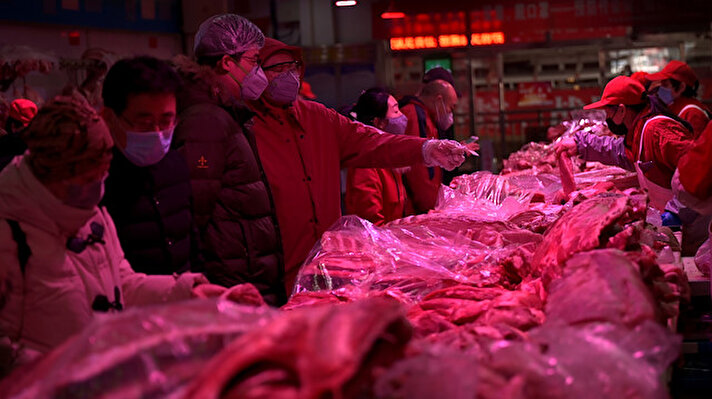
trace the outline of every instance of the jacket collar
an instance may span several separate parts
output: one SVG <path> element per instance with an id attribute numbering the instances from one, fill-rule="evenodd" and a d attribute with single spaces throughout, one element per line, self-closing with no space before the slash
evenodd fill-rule
<path id="1" fill-rule="evenodd" d="M 87 210 L 72 207 L 65 204 L 57 198 L 36 178 L 23 157 L 17 157 L 0 176 L 0 217 L 26 223 L 55 235 L 72 236 L 90 219 L 97 213 L 98 207 Z"/>

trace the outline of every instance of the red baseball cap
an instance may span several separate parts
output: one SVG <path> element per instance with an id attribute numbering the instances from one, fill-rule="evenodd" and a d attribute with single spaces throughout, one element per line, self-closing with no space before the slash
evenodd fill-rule
<path id="1" fill-rule="evenodd" d="M 647 80 L 648 81 L 649 81 L 648 77 L 649 73 L 642 71 L 637 71 L 639 72 L 634 72 L 630 77 L 643 85 L 645 85 Z"/>
<path id="2" fill-rule="evenodd" d="M 686 63 L 676 60 L 672 60 L 659 72 L 648 75 L 647 79 L 653 81 L 658 81 L 668 79 L 673 79 L 684 83 L 688 86 L 694 86 L 698 79 L 694 72 Z"/>
<path id="3" fill-rule="evenodd" d="M 27 126 L 35 116 L 38 111 L 36 104 L 29 100 L 25 99 L 17 99 L 11 102 L 9 113 L 8 116 L 11 118 L 20 122 L 25 126 Z"/>
<path id="4" fill-rule="evenodd" d="M 643 94 L 645 90 L 644 86 L 634 79 L 626 76 L 618 76 L 610 81 L 604 88 L 601 100 L 587 105 L 582 108 L 587 109 L 592 109 L 601 108 L 608 105 L 634 105 L 643 103 Z"/>

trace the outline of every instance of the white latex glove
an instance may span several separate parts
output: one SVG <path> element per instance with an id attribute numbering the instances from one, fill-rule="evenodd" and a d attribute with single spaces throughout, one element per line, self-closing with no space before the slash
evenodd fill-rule
<path id="1" fill-rule="evenodd" d="M 465 160 L 465 154 L 470 152 L 471 150 L 456 141 L 450 140 L 427 140 L 422 147 L 422 152 L 425 165 L 429 167 L 434 166 L 439 166 L 449 171 L 453 170 L 462 164 Z"/>

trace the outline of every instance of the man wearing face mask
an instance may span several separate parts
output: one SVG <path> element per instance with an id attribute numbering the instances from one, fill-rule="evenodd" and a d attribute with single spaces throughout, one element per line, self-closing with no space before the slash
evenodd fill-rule
<path id="1" fill-rule="evenodd" d="M 45 105 L 21 136 L 29 148 L 25 155 L 18 157 L 0 173 L 0 276 L 7 278 L 0 304 L 0 346 L 10 346 L 13 359 L 0 359 L 0 363 L 8 361 L 14 364 L 0 364 L 0 369 L 26 361 L 30 355 L 49 351 L 86 326 L 97 312 L 112 312 L 139 305 L 191 298 L 195 289 L 208 281 L 202 275 L 189 273 L 178 276 L 150 276 L 134 272 L 125 258 L 111 218 L 106 210 L 98 207 L 111 161 L 113 141 L 105 123 L 83 97 L 57 97 Z"/>
<path id="2" fill-rule="evenodd" d="M 188 164 L 193 193 L 193 216 L 199 231 L 200 250 L 206 274 L 211 281 L 226 286 L 247 282 L 256 286 L 269 304 L 280 305 L 286 301 L 283 280 L 284 270 L 283 255 L 273 202 L 255 146 L 253 133 L 246 128 L 252 116 L 244 101 L 256 100 L 269 84 L 259 64 L 259 51 L 264 43 L 264 35 L 256 26 L 243 17 L 233 14 L 215 15 L 203 22 L 196 33 L 194 49 L 197 62 L 182 56 L 176 59 L 178 70 L 184 79 L 184 85 L 178 96 L 179 119 L 175 131 L 172 145 L 182 154 Z"/>
<path id="3" fill-rule="evenodd" d="M 695 139 L 700 136 L 710 120 L 710 113 L 706 106 L 696 99 L 699 82 L 694 72 L 686 63 L 676 60 L 672 60 L 659 72 L 647 75 L 645 78 L 652 82 L 650 91 L 655 94 L 669 107 L 670 111 L 689 123 L 692 127 Z"/>
<path id="4" fill-rule="evenodd" d="M 251 104 L 256 114 L 253 128 L 261 160 L 274 197 L 286 259 L 286 287 L 290 291 L 299 268 L 311 249 L 321 236 L 341 215 L 340 184 L 340 169 L 350 167 L 362 167 L 394 168 L 409 166 L 417 162 L 454 169 L 464 161 L 465 147 L 454 141 L 436 140 L 400 135 L 385 134 L 376 128 L 356 122 L 319 103 L 298 98 L 299 83 L 303 75 L 301 49 L 267 38 L 260 55 L 265 72 L 270 83 L 260 101 Z"/>
<path id="5" fill-rule="evenodd" d="M 393 169 L 377 168 L 349 168 L 347 174 L 345 201 L 346 213 L 356 215 L 377 225 L 382 225 L 391 221 L 413 214 L 412 206 L 408 199 L 401 175 L 407 172 L 410 168 L 397 168 Z M 398 108 L 398 104 L 394 97 L 382 88 L 372 88 L 365 91 L 360 97 L 352 110 L 356 115 L 356 119 L 360 122 L 374 126 L 388 133 L 400 135 L 404 134 L 408 121 Z"/>
<path id="6" fill-rule="evenodd" d="M 104 107 L 102 114 L 110 129 L 115 145 L 104 198 L 102 203 L 113 217 L 125 256 L 135 271 L 151 274 L 171 274 L 189 270 L 193 263 L 193 270 L 199 270 L 199 263 L 190 256 L 196 254 L 193 244 L 191 201 L 191 188 L 188 168 L 182 156 L 170 147 L 176 120 L 176 94 L 180 85 L 180 79 L 176 72 L 165 62 L 152 57 L 144 56 L 119 61 L 112 66 L 105 78 L 102 92 Z"/>
<path id="7" fill-rule="evenodd" d="M 620 76 L 610 81 L 604 89 L 601 100 L 585 106 L 584 109 L 603 109 L 606 113 L 608 127 L 613 133 L 622 137 L 616 140 L 590 134 L 577 134 L 558 143 L 556 149 L 557 153 L 567 153 L 572 156 L 578 154 L 585 160 L 601 162 L 620 166 L 625 165 L 636 170 L 641 188 L 647 189 L 650 199 L 650 205 L 660 211 L 664 211 L 667 203 L 672 199 L 671 180 L 679 159 L 691 148 L 690 132 L 685 122 L 670 113 L 664 105 L 654 96 L 648 97 L 643 86 L 638 82 L 628 77 Z"/>
<path id="8" fill-rule="evenodd" d="M 408 97 L 401 102 L 401 112 L 409 119 L 405 134 L 433 139 L 438 138 L 439 131 L 446 131 L 452 127 L 454 120 L 454 109 L 458 100 L 457 93 L 452 84 L 441 79 L 436 79 L 425 84 L 417 97 Z M 403 176 L 416 213 L 426 213 L 435 207 L 440 186 L 443 180 L 443 173 L 441 169 L 430 165 L 426 166 L 421 162 L 412 167 L 410 171 Z"/>

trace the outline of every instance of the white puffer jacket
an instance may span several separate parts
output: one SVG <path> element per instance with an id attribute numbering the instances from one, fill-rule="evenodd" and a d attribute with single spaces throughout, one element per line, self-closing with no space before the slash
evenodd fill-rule
<path id="1" fill-rule="evenodd" d="M 124 307 L 189 298 L 191 290 L 197 281 L 205 281 L 203 275 L 187 273 L 180 276 L 150 276 L 134 272 L 124 257 L 112 220 L 105 209 L 82 210 L 65 205 L 37 180 L 21 157 L 17 158 L 0 173 L 0 305 L 4 304 L 0 310 L 0 337 L 33 351 L 46 352 L 81 330 L 93 318 L 92 304 L 99 295 L 105 295 L 109 302 L 119 300 Z M 95 222 L 104 227 L 103 242 L 90 244 L 80 254 L 67 249 L 67 240 L 72 237 L 86 238 L 91 232 L 90 225 Z M 18 255 L 18 245 L 13 236 L 7 219 L 17 221 L 26 238 L 31 254 L 22 275 Z M 114 296 L 117 287 L 120 298 Z"/>

